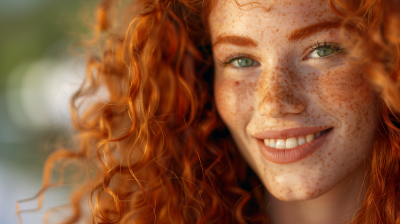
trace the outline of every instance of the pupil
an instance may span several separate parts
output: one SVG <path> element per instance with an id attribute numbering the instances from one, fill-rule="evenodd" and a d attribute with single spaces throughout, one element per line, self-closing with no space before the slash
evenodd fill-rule
<path id="1" fill-rule="evenodd" d="M 333 53 L 333 49 L 331 48 L 324 48 L 317 50 L 317 54 L 321 57 L 327 56 Z"/>
<path id="2" fill-rule="evenodd" d="M 239 66 L 244 67 L 252 66 L 254 62 L 253 60 L 246 58 L 248 59 L 239 59 L 238 62 Z"/>

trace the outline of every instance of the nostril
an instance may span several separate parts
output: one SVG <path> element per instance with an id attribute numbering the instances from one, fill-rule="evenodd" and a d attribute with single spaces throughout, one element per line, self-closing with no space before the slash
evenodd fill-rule
<path id="1" fill-rule="evenodd" d="M 295 91 L 294 87 L 295 83 L 288 81 L 288 77 L 283 75 L 280 72 L 279 75 L 274 75 L 270 77 L 266 77 L 263 81 L 261 86 L 263 87 L 258 93 L 259 105 L 258 107 L 260 116 L 267 116 L 277 118 L 281 117 L 288 113 L 300 113 L 305 110 L 306 104 L 303 98 L 302 100 L 300 91 Z"/>
<path id="2" fill-rule="evenodd" d="M 259 106 L 258 112 L 260 116 L 266 116 L 274 118 L 279 118 L 284 116 L 284 115 L 289 113 L 294 114 L 298 114 L 304 111 L 306 107 L 306 103 L 289 104 L 291 103 L 272 103 L 270 104 L 263 104 Z"/>
<path id="3" fill-rule="evenodd" d="M 261 116 L 276 117 L 283 116 L 279 114 L 282 114 L 281 109 L 281 105 L 272 103 L 274 104 L 264 104 L 260 105 L 259 109 L 259 113 Z"/>

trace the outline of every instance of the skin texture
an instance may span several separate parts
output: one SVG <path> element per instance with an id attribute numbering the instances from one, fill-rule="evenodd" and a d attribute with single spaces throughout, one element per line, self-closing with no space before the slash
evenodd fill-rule
<path id="1" fill-rule="evenodd" d="M 310 45 L 326 42 L 350 49 L 350 45 L 351 33 L 346 33 L 347 38 L 341 38 L 337 29 L 328 29 L 296 42 L 289 42 L 286 37 L 294 30 L 323 21 L 332 21 L 338 19 L 325 1 L 288 0 L 278 1 L 263 0 L 259 1 L 268 11 L 257 7 L 245 6 L 241 9 L 232 1 L 218 1 L 209 18 L 212 43 L 215 43 L 219 36 L 234 35 L 243 35 L 254 39 L 259 45 L 246 47 L 229 44 L 220 44 L 213 46 L 213 51 L 215 66 L 215 80 L 214 84 L 215 96 L 218 112 L 230 131 L 241 153 L 260 178 L 268 192 L 266 202 L 269 206 L 267 211 L 273 224 L 297 224 L 344 223 L 353 217 L 362 201 L 367 183 L 362 187 L 365 171 L 364 167 L 371 153 L 379 111 L 376 106 L 378 97 L 363 77 L 363 66 L 349 63 L 345 53 L 336 53 L 324 58 L 307 58 L 311 50 Z M 268 130 L 279 130 L 296 127 L 320 127 L 333 128 L 327 139 L 319 149 L 307 157 L 293 163 L 279 164 L 269 161 L 262 155 L 253 134 Z M 250 67 L 236 68 L 234 62 L 223 64 L 230 55 L 242 54 L 258 63 Z"/>

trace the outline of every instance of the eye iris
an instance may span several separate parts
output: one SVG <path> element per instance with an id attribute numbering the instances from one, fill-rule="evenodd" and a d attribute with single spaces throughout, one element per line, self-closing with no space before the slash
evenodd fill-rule
<path id="1" fill-rule="evenodd" d="M 334 53 L 334 52 L 333 48 L 322 48 L 317 50 L 317 54 L 321 57 L 327 56 L 333 53 Z"/>
<path id="2" fill-rule="evenodd" d="M 253 65 L 254 63 L 255 62 L 251 59 L 247 58 L 240 58 L 242 59 L 238 59 L 238 65 L 241 67 L 248 67 Z"/>

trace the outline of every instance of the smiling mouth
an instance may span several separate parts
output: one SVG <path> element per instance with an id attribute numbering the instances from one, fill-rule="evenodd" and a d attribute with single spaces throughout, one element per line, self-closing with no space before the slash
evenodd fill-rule
<path id="1" fill-rule="evenodd" d="M 326 129 L 326 130 L 303 136 L 300 136 L 283 139 L 264 139 L 264 143 L 266 147 L 277 149 L 289 149 L 297 147 L 310 142 L 322 136 L 332 129 L 331 127 L 330 129 Z"/>
<path id="2" fill-rule="evenodd" d="M 271 139 L 257 139 L 257 142 L 264 158 L 271 162 L 279 164 L 285 164 L 294 162 L 298 161 L 307 157 L 319 149 L 327 139 L 331 136 L 333 128 L 328 129 L 311 134 L 303 135 L 297 135 L 294 137 Z M 288 135 L 280 133 L 279 136 L 283 136 Z M 299 131 L 299 129 L 296 130 Z"/>

